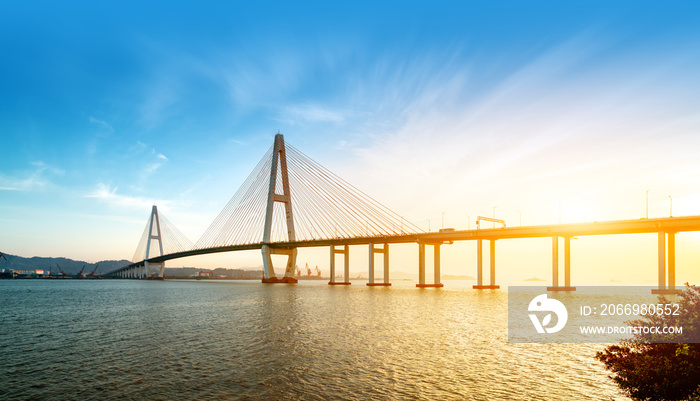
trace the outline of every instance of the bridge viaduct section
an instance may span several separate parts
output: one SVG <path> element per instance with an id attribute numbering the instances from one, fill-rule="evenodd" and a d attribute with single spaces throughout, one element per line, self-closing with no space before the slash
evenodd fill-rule
<path id="1" fill-rule="evenodd" d="M 297 283 L 294 274 L 298 247 L 330 247 L 330 285 L 350 285 L 350 245 L 365 245 L 369 247 L 369 286 L 389 286 L 389 244 L 414 243 L 418 246 L 418 287 L 442 287 L 440 272 L 440 246 L 458 241 L 476 241 L 477 251 L 475 289 L 498 289 L 496 282 L 496 242 L 505 239 L 552 238 L 552 277 L 550 291 L 574 291 L 571 281 L 571 238 L 590 235 L 610 235 L 644 233 L 658 233 L 658 287 L 653 293 L 675 293 L 675 233 L 700 230 L 700 216 L 693 216 L 518 227 L 466 230 L 441 230 L 437 232 L 424 232 L 293 148 L 289 154 L 282 135 L 277 134 L 273 146 L 219 216 L 196 244 L 192 244 L 153 207 L 132 263 L 107 274 L 116 277 L 162 279 L 166 260 L 205 254 L 255 249 L 261 250 L 264 270 L 263 283 Z M 274 253 L 288 256 L 283 278 L 276 277 L 271 257 Z M 426 246 L 433 246 L 434 276 L 431 284 L 426 281 Z M 489 283 L 485 284 L 483 266 L 483 241 L 489 242 Z M 383 255 L 383 281 L 375 282 L 375 257 L 378 253 Z M 564 240 L 564 254 L 563 281 L 559 278 L 559 240 Z M 343 280 L 336 281 L 336 260 L 339 255 L 343 260 Z"/>

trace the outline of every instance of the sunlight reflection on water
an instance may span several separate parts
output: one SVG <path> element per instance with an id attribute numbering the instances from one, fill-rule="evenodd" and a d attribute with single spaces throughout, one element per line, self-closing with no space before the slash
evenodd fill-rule
<path id="1" fill-rule="evenodd" d="M 412 282 L 396 282 L 391 288 L 367 287 L 360 281 L 351 286 L 327 286 L 323 281 L 303 281 L 296 285 L 265 285 L 252 281 L 213 282 L 108 280 L 0 280 L 2 315 L 0 319 L 1 399 L 310 399 L 364 400 L 369 399 L 623 399 L 601 365 L 592 358 L 602 344 L 507 344 L 507 295 L 505 291 L 476 291 L 459 282 L 447 283 L 444 289 L 417 289 Z"/>

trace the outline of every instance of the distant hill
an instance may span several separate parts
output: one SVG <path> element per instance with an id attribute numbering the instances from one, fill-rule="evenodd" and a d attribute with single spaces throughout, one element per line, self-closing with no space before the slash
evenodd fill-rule
<path id="1" fill-rule="evenodd" d="M 538 277 L 534 277 L 526 279 L 523 281 L 534 282 L 545 282 L 548 280 L 537 278 Z"/>
<path id="2" fill-rule="evenodd" d="M 60 274 L 56 265 L 60 265 L 61 269 L 67 274 L 77 274 L 85 264 L 85 269 L 82 273 L 90 273 L 94 269 L 96 264 L 98 265 L 96 273 L 105 273 L 120 267 L 130 264 L 131 262 L 127 260 L 110 260 L 100 261 L 96 263 L 90 263 L 83 261 L 77 261 L 62 257 L 37 257 L 27 258 L 9 254 L 5 254 L 7 260 L 0 258 L 0 269 L 27 270 L 43 269 L 47 271 L 51 269 L 54 274 Z"/>
<path id="3" fill-rule="evenodd" d="M 212 269 L 189 267 L 172 267 L 174 268 L 165 267 L 164 274 L 166 278 L 171 277 L 175 277 L 180 278 L 185 277 L 189 277 L 202 271 L 213 272 L 215 278 L 223 277 L 228 278 L 262 278 L 262 265 L 258 268 L 250 268 L 236 269 L 220 268 Z"/>

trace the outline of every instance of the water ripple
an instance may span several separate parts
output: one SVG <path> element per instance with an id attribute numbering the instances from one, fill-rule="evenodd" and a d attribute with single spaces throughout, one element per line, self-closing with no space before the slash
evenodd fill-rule
<path id="1" fill-rule="evenodd" d="M 1 280 L 0 319 L 0 375 L 4 383 L 0 399 L 105 400 L 367 400 L 481 400 L 624 399 L 593 356 L 602 346 L 594 344 L 507 344 L 507 301 L 505 292 L 481 292 L 463 288 L 421 290 L 400 284 L 391 288 L 331 287 L 319 282 L 277 286 L 248 282 L 215 282 L 96 280 Z"/>

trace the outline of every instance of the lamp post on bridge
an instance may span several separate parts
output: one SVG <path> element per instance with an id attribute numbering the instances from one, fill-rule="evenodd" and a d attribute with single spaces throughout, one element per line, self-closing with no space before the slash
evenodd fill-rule
<path id="1" fill-rule="evenodd" d="M 444 229 L 444 214 L 447 212 L 442 212 L 442 217 L 441 215 L 442 219 L 441 228 Z"/>
<path id="2" fill-rule="evenodd" d="M 495 211 L 497 206 L 493 206 L 493 219 L 495 219 L 496 215 L 495 216 Z M 495 228 L 495 222 L 493 222 L 493 228 Z"/>
<path id="3" fill-rule="evenodd" d="M 430 219 L 426 219 L 428 222 L 428 232 L 432 231 L 430 229 Z"/>
<path id="4" fill-rule="evenodd" d="M 471 216 L 467 215 L 466 216 L 468 220 L 468 230 L 470 230 L 470 217 Z"/>
<path id="5" fill-rule="evenodd" d="M 651 189 L 647 189 L 646 192 L 646 209 L 645 218 L 648 219 L 648 194 L 650 190 Z"/>
<path id="6" fill-rule="evenodd" d="M 674 217 L 672 215 L 672 197 L 673 196 L 669 195 L 670 203 L 670 217 Z"/>
<path id="7" fill-rule="evenodd" d="M 522 214 L 520 210 L 515 210 L 518 212 L 519 216 L 519 225 L 522 226 Z"/>

